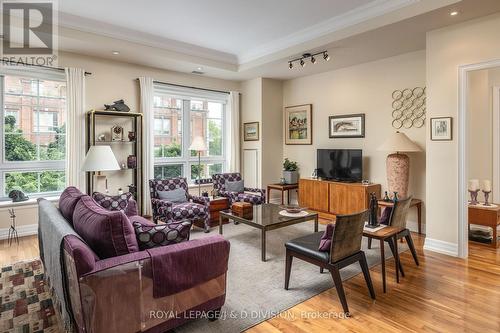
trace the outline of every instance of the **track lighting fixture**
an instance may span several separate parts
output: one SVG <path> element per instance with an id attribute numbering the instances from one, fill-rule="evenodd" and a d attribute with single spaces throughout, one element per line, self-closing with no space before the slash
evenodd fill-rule
<path id="1" fill-rule="evenodd" d="M 328 54 L 326 50 L 324 51 L 318 52 L 313 54 L 309 53 L 305 53 L 299 58 L 294 59 L 288 61 L 288 66 L 291 71 L 294 67 L 294 62 L 298 62 L 302 68 L 306 66 L 306 60 L 310 59 L 310 63 L 314 64 L 318 61 L 317 60 L 316 56 L 321 55 L 322 55 L 325 61 L 329 61 L 330 60 L 330 56 Z"/>

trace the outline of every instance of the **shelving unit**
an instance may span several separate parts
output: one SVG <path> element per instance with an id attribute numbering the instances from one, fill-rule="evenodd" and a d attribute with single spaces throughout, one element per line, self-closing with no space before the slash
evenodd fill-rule
<path id="1" fill-rule="evenodd" d="M 122 187 L 125 193 L 128 190 L 127 185 L 133 185 L 137 188 L 134 196 L 137 203 L 139 212 L 142 212 L 143 203 L 142 202 L 142 195 L 144 190 L 142 181 L 143 177 L 142 156 L 143 149 L 142 142 L 142 137 L 143 117 L 142 113 L 109 111 L 103 110 L 89 110 L 86 115 L 86 150 L 88 151 L 92 145 L 109 145 L 115 154 L 119 162 L 123 159 L 123 155 L 136 155 L 137 167 L 133 168 L 125 167 L 112 173 L 124 173 L 118 176 L 123 183 Z M 136 138 L 131 141 L 127 139 L 126 131 L 124 126 L 123 140 L 115 141 L 109 140 L 99 141 L 97 137 L 107 130 L 111 137 L 111 126 L 118 123 L 128 125 L 130 130 L 135 132 Z M 86 178 L 88 193 L 91 194 L 94 190 L 94 181 L 93 172 L 87 172 Z M 111 195 L 116 194 L 111 191 Z"/>

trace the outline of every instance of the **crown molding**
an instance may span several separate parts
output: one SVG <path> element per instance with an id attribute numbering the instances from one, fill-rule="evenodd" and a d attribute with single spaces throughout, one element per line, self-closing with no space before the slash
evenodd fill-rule
<path id="1" fill-rule="evenodd" d="M 284 37 L 262 45 L 246 53 L 238 54 L 238 63 L 241 65 L 283 50 L 302 43 L 308 42 L 312 40 L 338 31 L 374 18 L 417 3 L 423 0 L 375 0 L 365 5 L 361 6 L 341 15 L 336 16 L 312 26 Z"/>

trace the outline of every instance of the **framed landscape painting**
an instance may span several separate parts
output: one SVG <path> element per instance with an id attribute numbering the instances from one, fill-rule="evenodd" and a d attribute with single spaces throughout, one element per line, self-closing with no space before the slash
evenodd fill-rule
<path id="1" fill-rule="evenodd" d="M 452 117 L 439 117 L 437 118 L 431 118 L 431 141 L 452 141 Z"/>
<path id="2" fill-rule="evenodd" d="M 244 141 L 258 141 L 259 139 L 259 122 L 250 122 L 248 123 L 244 123 Z"/>
<path id="3" fill-rule="evenodd" d="M 351 115 L 347 115 L 329 116 L 329 138 L 365 138 L 365 114 L 353 114 Z"/>
<path id="4" fill-rule="evenodd" d="M 312 145 L 312 105 L 309 104 L 295 106 L 285 107 L 284 117 L 285 135 L 285 144 L 290 145 Z"/>

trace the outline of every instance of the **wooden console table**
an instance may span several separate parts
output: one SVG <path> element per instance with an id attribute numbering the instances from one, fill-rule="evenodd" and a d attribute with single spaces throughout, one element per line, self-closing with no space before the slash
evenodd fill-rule
<path id="1" fill-rule="evenodd" d="M 284 202 L 284 192 L 287 192 L 287 203 L 290 204 L 290 190 L 298 189 L 298 184 L 269 184 L 267 187 L 267 203 L 270 203 L 270 196 L 271 190 L 277 190 L 281 192 L 281 203 L 283 206 Z"/>
<path id="2" fill-rule="evenodd" d="M 415 207 L 417 208 L 418 226 L 418 234 L 421 234 L 422 214 L 422 203 L 423 201 L 419 199 L 413 198 L 410 204 L 410 207 Z M 379 200 L 378 203 L 379 207 L 393 207 L 394 205 L 393 201 L 388 202 L 388 201 Z"/>
<path id="3" fill-rule="evenodd" d="M 500 223 L 500 205 L 496 204 L 497 207 L 475 206 L 468 206 L 468 216 L 469 230 L 471 224 L 482 225 L 493 229 L 493 235 L 491 245 L 491 247 L 496 248 L 498 247 L 500 243 L 497 240 L 497 228 Z"/>

